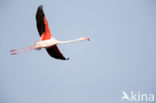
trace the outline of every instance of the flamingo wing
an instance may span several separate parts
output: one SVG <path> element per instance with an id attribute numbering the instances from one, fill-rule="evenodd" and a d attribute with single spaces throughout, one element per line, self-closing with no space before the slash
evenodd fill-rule
<path id="1" fill-rule="evenodd" d="M 37 10 L 36 16 L 37 26 L 38 31 L 40 36 L 41 36 L 41 40 L 47 40 L 51 38 L 52 36 L 51 32 L 50 31 L 47 20 L 44 14 L 43 7 L 44 6 L 39 6 Z"/>
<path id="2" fill-rule="evenodd" d="M 41 41 L 50 39 L 52 36 L 52 35 L 49 28 L 48 23 L 43 11 L 43 6 L 39 6 L 37 10 L 36 16 L 37 26 L 38 31 L 40 36 L 41 36 Z M 66 59 L 60 51 L 57 46 L 58 45 L 55 45 L 46 49 L 49 55 L 55 58 L 55 59 L 68 60 L 69 58 Z"/>
<path id="3" fill-rule="evenodd" d="M 65 58 L 61 52 L 59 50 L 57 46 L 58 45 L 55 45 L 51 47 L 46 49 L 49 55 L 55 58 L 55 59 L 68 60 L 70 58 Z"/>

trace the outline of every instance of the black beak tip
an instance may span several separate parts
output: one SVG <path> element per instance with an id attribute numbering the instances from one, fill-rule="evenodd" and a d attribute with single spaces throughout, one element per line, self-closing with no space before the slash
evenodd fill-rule
<path id="1" fill-rule="evenodd" d="M 65 59 L 67 60 L 71 59 L 69 58 Z"/>

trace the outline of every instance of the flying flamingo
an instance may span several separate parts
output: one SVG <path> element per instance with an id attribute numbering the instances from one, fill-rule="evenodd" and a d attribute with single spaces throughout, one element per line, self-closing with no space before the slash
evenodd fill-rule
<path id="1" fill-rule="evenodd" d="M 11 50 L 9 51 L 12 52 L 11 55 L 14 55 L 28 51 L 36 49 L 36 50 L 40 50 L 41 48 L 45 48 L 50 56 L 51 56 L 56 59 L 67 60 L 70 58 L 65 58 L 58 48 L 57 45 L 58 44 L 63 44 L 70 43 L 78 41 L 88 40 L 89 42 L 89 38 L 87 37 L 82 37 L 78 39 L 66 41 L 59 41 L 54 38 L 51 33 L 49 28 L 48 23 L 43 11 L 43 6 L 39 6 L 36 14 L 37 27 L 39 34 L 41 37 L 40 41 L 39 41 L 34 44 L 24 48 Z"/>

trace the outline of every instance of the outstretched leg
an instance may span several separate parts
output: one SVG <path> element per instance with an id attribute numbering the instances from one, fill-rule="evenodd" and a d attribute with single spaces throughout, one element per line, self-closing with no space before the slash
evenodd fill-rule
<path id="1" fill-rule="evenodd" d="M 10 50 L 11 53 L 12 51 L 11 55 L 15 55 L 21 53 L 29 51 L 34 49 L 38 50 L 42 49 L 35 45 L 37 44 L 34 44 L 34 45 L 30 45 L 30 46 L 18 49 Z"/>
<path id="2" fill-rule="evenodd" d="M 33 47 L 35 45 L 30 45 L 30 46 L 18 49 L 15 49 L 9 51 L 11 52 L 15 52 L 16 51 L 28 49 Z"/>
<path id="3" fill-rule="evenodd" d="M 11 55 L 14 55 L 25 52 L 35 49 L 36 48 L 31 48 L 17 52 L 11 53 Z"/>

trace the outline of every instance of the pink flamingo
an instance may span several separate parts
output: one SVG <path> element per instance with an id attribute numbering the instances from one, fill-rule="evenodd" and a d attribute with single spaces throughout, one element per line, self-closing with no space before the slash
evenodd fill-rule
<path id="1" fill-rule="evenodd" d="M 21 53 L 32 50 L 34 49 L 39 50 L 42 48 L 45 48 L 50 56 L 54 57 L 56 59 L 67 60 L 70 58 L 65 58 L 58 48 L 57 45 L 58 44 L 63 44 L 75 42 L 79 41 L 88 40 L 89 42 L 89 38 L 87 37 L 82 37 L 74 40 L 64 41 L 59 41 L 54 38 L 51 33 L 49 28 L 48 23 L 43 11 L 43 6 L 39 6 L 36 14 L 37 27 L 39 34 L 41 37 L 40 41 L 35 43 L 35 44 L 29 46 L 24 48 L 11 50 L 9 51 L 12 52 L 11 55 L 15 55 Z"/>

